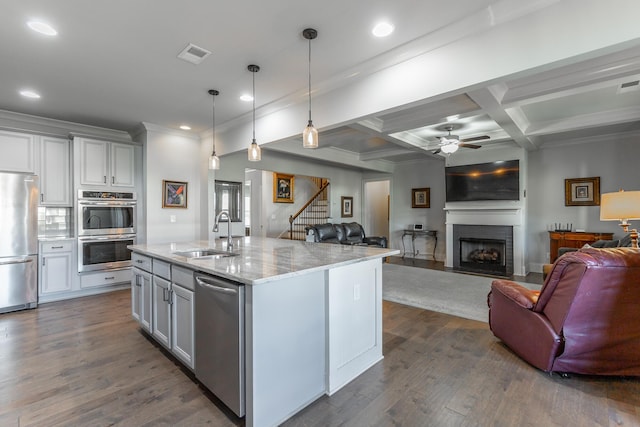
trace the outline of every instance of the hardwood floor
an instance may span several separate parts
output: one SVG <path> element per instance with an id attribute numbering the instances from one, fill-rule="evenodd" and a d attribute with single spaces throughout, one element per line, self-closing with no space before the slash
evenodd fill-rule
<path id="1" fill-rule="evenodd" d="M 640 426 L 640 378 L 609 378 L 574 376 L 567 379 L 546 374 L 528 366 L 492 336 L 487 324 L 384 301 L 384 359 L 331 397 L 324 396 L 286 422 L 284 426 L 600 426 Z M 126 290 L 112 293 L 41 305 L 38 309 L 0 315 L 0 426 L 231 426 L 244 424 L 194 381 L 190 373 L 167 355 L 140 331 L 130 314 L 130 292 Z"/>

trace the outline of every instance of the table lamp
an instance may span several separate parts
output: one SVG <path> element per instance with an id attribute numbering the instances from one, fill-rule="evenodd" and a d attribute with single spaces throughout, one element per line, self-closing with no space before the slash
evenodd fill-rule
<path id="1" fill-rule="evenodd" d="M 629 220 L 640 219 L 640 191 L 628 191 L 621 190 L 618 192 L 601 194 L 600 220 L 604 221 L 613 220 L 621 221 L 621 226 L 626 234 L 629 232 Z M 630 231 L 633 248 L 638 248 L 638 233 L 635 228 Z"/>

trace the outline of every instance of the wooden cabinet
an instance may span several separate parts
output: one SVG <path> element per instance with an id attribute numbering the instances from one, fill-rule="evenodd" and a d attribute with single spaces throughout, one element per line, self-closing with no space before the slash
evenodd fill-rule
<path id="1" fill-rule="evenodd" d="M 59 138 L 47 137 L 42 137 L 40 145 L 40 206 L 72 206 L 71 187 L 70 147 L 69 140 Z"/>
<path id="2" fill-rule="evenodd" d="M 116 187 L 134 187 L 134 163 L 135 147 L 132 145 L 82 138 L 76 138 L 75 142 L 79 145 L 80 179 L 80 184 L 85 186 Z"/>
<path id="3" fill-rule="evenodd" d="M 613 233 L 581 232 L 571 232 L 549 231 L 550 247 L 550 263 L 554 263 L 558 256 L 558 249 L 562 247 L 574 248 L 578 249 L 586 244 L 590 244 L 598 240 L 612 240 L 613 236 Z"/>
<path id="4" fill-rule="evenodd" d="M 69 240 L 67 241 L 60 241 L 42 242 L 40 245 L 40 251 L 39 296 L 48 296 L 54 294 L 73 291 L 73 280 L 72 273 L 73 261 L 73 241 Z"/>
<path id="5" fill-rule="evenodd" d="M 35 155 L 37 136 L 28 134 L 5 131 L 0 130 L 0 151 L 2 154 L 0 157 L 0 171 L 11 172 L 16 172 L 35 173 L 36 170 L 35 165 L 36 155 Z"/>

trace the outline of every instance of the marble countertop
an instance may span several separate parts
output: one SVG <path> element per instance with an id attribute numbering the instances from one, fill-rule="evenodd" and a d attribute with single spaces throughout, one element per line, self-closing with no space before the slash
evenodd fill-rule
<path id="1" fill-rule="evenodd" d="M 141 244 L 129 246 L 132 251 L 160 259 L 195 270 L 201 271 L 250 285 L 255 285 L 311 272 L 373 259 L 399 254 L 399 250 L 386 248 L 386 249 L 363 246 L 354 246 L 256 237 L 233 238 L 233 251 L 237 256 L 218 258 L 188 258 L 175 254 L 175 252 L 206 248 L 221 250 L 227 250 L 227 239 L 222 240 L 178 242 L 155 244 Z"/>

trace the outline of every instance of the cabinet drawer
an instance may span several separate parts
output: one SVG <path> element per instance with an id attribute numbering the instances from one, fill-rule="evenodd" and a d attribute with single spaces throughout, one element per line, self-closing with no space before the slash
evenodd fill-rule
<path id="1" fill-rule="evenodd" d="M 135 252 L 133 252 L 131 256 L 133 266 L 152 273 L 152 258 Z"/>
<path id="2" fill-rule="evenodd" d="M 131 269 L 127 268 L 128 269 L 116 270 L 110 270 L 80 275 L 80 284 L 81 288 L 88 288 L 113 285 L 124 282 L 130 282 L 132 274 Z"/>
<path id="3" fill-rule="evenodd" d="M 183 268 L 172 264 L 172 282 L 177 284 L 189 290 L 195 291 L 194 282 L 193 270 Z"/>
<path id="4" fill-rule="evenodd" d="M 68 252 L 72 251 L 73 245 L 73 241 L 68 240 L 66 241 L 50 241 L 41 243 L 42 247 L 42 253 Z"/>
<path id="5" fill-rule="evenodd" d="M 168 280 L 171 280 L 171 268 L 169 263 L 153 258 L 152 261 L 152 271 L 154 275 L 159 276 Z"/>

